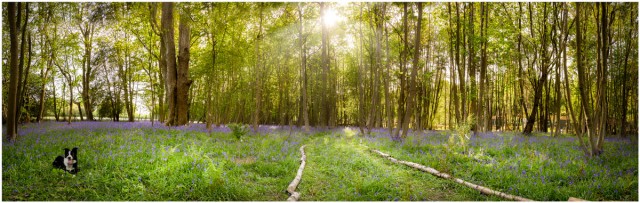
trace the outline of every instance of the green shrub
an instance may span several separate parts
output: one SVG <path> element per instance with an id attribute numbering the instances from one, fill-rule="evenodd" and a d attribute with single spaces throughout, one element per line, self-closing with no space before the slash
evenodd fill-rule
<path id="1" fill-rule="evenodd" d="M 237 140 L 241 140 L 242 136 L 243 136 L 249 131 L 248 126 L 242 124 L 232 123 L 227 126 L 231 129 L 232 133 L 232 134 Z"/>
<path id="2" fill-rule="evenodd" d="M 475 118 L 473 114 L 470 114 L 465 121 L 459 124 L 454 128 L 453 133 L 449 138 L 448 143 L 449 143 L 449 147 L 450 149 L 457 148 L 461 148 L 464 154 L 465 152 L 466 154 L 467 146 L 467 142 L 470 138 L 470 132 L 471 128 L 475 125 Z"/>

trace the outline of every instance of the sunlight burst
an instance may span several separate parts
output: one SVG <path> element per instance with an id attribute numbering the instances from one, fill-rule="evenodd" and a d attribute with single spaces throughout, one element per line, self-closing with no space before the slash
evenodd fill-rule
<path id="1" fill-rule="evenodd" d="M 338 14 L 336 10 L 334 8 L 330 8 L 326 10 L 323 16 L 322 16 L 325 22 L 328 27 L 332 27 L 338 23 L 344 21 L 344 17 Z"/>

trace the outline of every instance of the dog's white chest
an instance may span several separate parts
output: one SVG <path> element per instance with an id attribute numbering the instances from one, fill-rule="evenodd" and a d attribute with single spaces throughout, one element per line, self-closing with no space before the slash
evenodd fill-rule
<path id="1" fill-rule="evenodd" d="M 73 159 L 71 164 L 69 164 L 69 159 L 65 158 L 64 160 L 64 164 L 66 168 L 66 170 L 70 171 L 74 169 L 73 166 L 73 164 L 74 164 L 78 161 L 74 160 Z"/>

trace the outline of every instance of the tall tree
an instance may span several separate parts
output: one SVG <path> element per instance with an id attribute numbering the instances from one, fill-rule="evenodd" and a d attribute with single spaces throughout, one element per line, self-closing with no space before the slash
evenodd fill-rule
<path id="1" fill-rule="evenodd" d="M 187 114 L 190 104 L 188 103 L 189 99 L 189 91 L 193 81 L 189 77 L 190 48 L 191 44 L 190 37 L 191 37 L 190 16 L 191 11 L 189 6 L 186 3 L 180 13 L 179 30 L 179 48 L 178 63 L 176 69 L 177 76 L 176 83 L 177 87 L 176 94 L 177 94 L 176 105 L 177 119 L 175 125 L 184 125 L 189 122 Z"/>
<path id="2" fill-rule="evenodd" d="M 6 139 L 10 141 L 15 140 L 17 136 L 16 119 L 16 114 L 17 110 L 16 106 L 17 100 L 18 76 L 18 54 L 17 25 L 19 17 L 16 16 L 16 7 L 18 7 L 15 2 L 8 2 L 8 18 L 10 37 L 10 50 L 9 63 L 10 75 L 9 84 L 8 99 L 9 97 L 8 106 L 8 115 L 7 130 Z"/>
<path id="3" fill-rule="evenodd" d="M 545 21 L 541 21 L 540 26 L 542 27 L 540 35 L 541 45 L 539 49 L 542 58 L 540 67 L 541 73 L 538 78 L 537 73 L 533 82 L 534 92 L 534 101 L 531 113 L 528 117 L 525 127 L 523 131 L 524 134 L 530 135 L 533 130 L 533 126 L 535 122 L 538 112 L 540 108 L 543 92 L 549 72 L 549 58 L 547 51 L 547 24 Z M 547 3 L 543 3 L 543 20 L 547 20 Z M 531 8 L 530 11 L 531 14 Z"/>
<path id="4" fill-rule="evenodd" d="M 260 49 L 260 45 L 264 37 L 262 32 L 263 26 L 263 17 L 264 7 L 263 3 L 259 3 L 259 23 L 256 37 L 255 42 L 255 64 L 254 68 L 255 80 L 254 89 L 255 108 L 253 114 L 253 131 L 257 133 L 258 129 L 258 126 L 260 122 L 260 113 L 262 106 L 262 79 L 263 75 L 262 74 L 263 70 L 262 69 L 263 65 L 261 59 Z"/>
<path id="5" fill-rule="evenodd" d="M 168 117 L 166 123 L 167 126 L 173 126 L 177 125 L 177 116 L 178 112 L 176 112 L 177 98 L 176 90 L 177 88 L 177 76 L 175 47 L 174 34 L 174 19 L 173 15 L 174 9 L 174 3 L 168 2 L 162 2 L 162 17 L 161 21 L 162 29 L 162 33 L 166 49 L 164 53 L 166 68 L 165 80 L 167 93 L 168 113 Z"/>
<path id="6" fill-rule="evenodd" d="M 416 99 L 415 97 L 416 91 L 416 82 L 417 72 L 419 64 L 421 34 L 422 14 L 423 7 L 422 2 L 417 2 L 417 8 L 418 16 L 415 34 L 414 50 L 414 54 L 411 73 L 409 81 L 409 93 L 407 96 L 407 103 L 406 110 L 403 115 L 404 117 L 402 125 L 402 138 L 406 137 L 408 133 L 409 123 L 412 117 L 413 109 L 412 109 Z"/>
<path id="7" fill-rule="evenodd" d="M 304 123 L 304 128 L 306 132 L 309 132 L 309 118 L 308 114 L 309 108 L 308 109 L 307 82 L 307 60 L 306 49 L 305 44 L 306 38 L 303 34 L 304 30 L 303 23 L 303 10 L 302 3 L 298 3 L 298 11 L 299 29 L 298 36 L 299 40 L 301 63 L 300 72 L 301 88 L 300 86 L 301 98 L 300 102 L 302 113 L 302 119 Z"/>

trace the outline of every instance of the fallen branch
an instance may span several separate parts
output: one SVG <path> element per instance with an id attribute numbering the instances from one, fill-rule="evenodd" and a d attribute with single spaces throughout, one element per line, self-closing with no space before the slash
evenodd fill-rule
<path id="1" fill-rule="evenodd" d="M 291 195 L 290 196 L 287 200 L 288 201 L 297 201 L 300 197 L 300 193 L 295 191 L 295 190 L 300 182 L 303 171 L 306 164 L 306 156 L 304 150 L 304 145 L 300 147 L 301 157 L 301 163 L 296 176 L 292 182 L 291 182 L 287 188 L 287 192 Z"/>
<path id="2" fill-rule="evenodd" d="M 374 149 L 369 150 L 381 156 L 386 158 L 395 163 L 399 163 L 431 174 L 441 178 L 453 180 L 453 181 L 471 188 L 480 192 L 484 194 L 491 195 L 495 195 L 509 200 L 522 201 L 534 201 L 529 199 L 517 196 L 504 193 L 497 191 L 465 181 L 461 179 L 452 177 L 452 176 L 446 173 L 440 172 L 435 169 L 426 166 L 411 162 L 399 160 L 392 157 L 390 155 Z"/>

